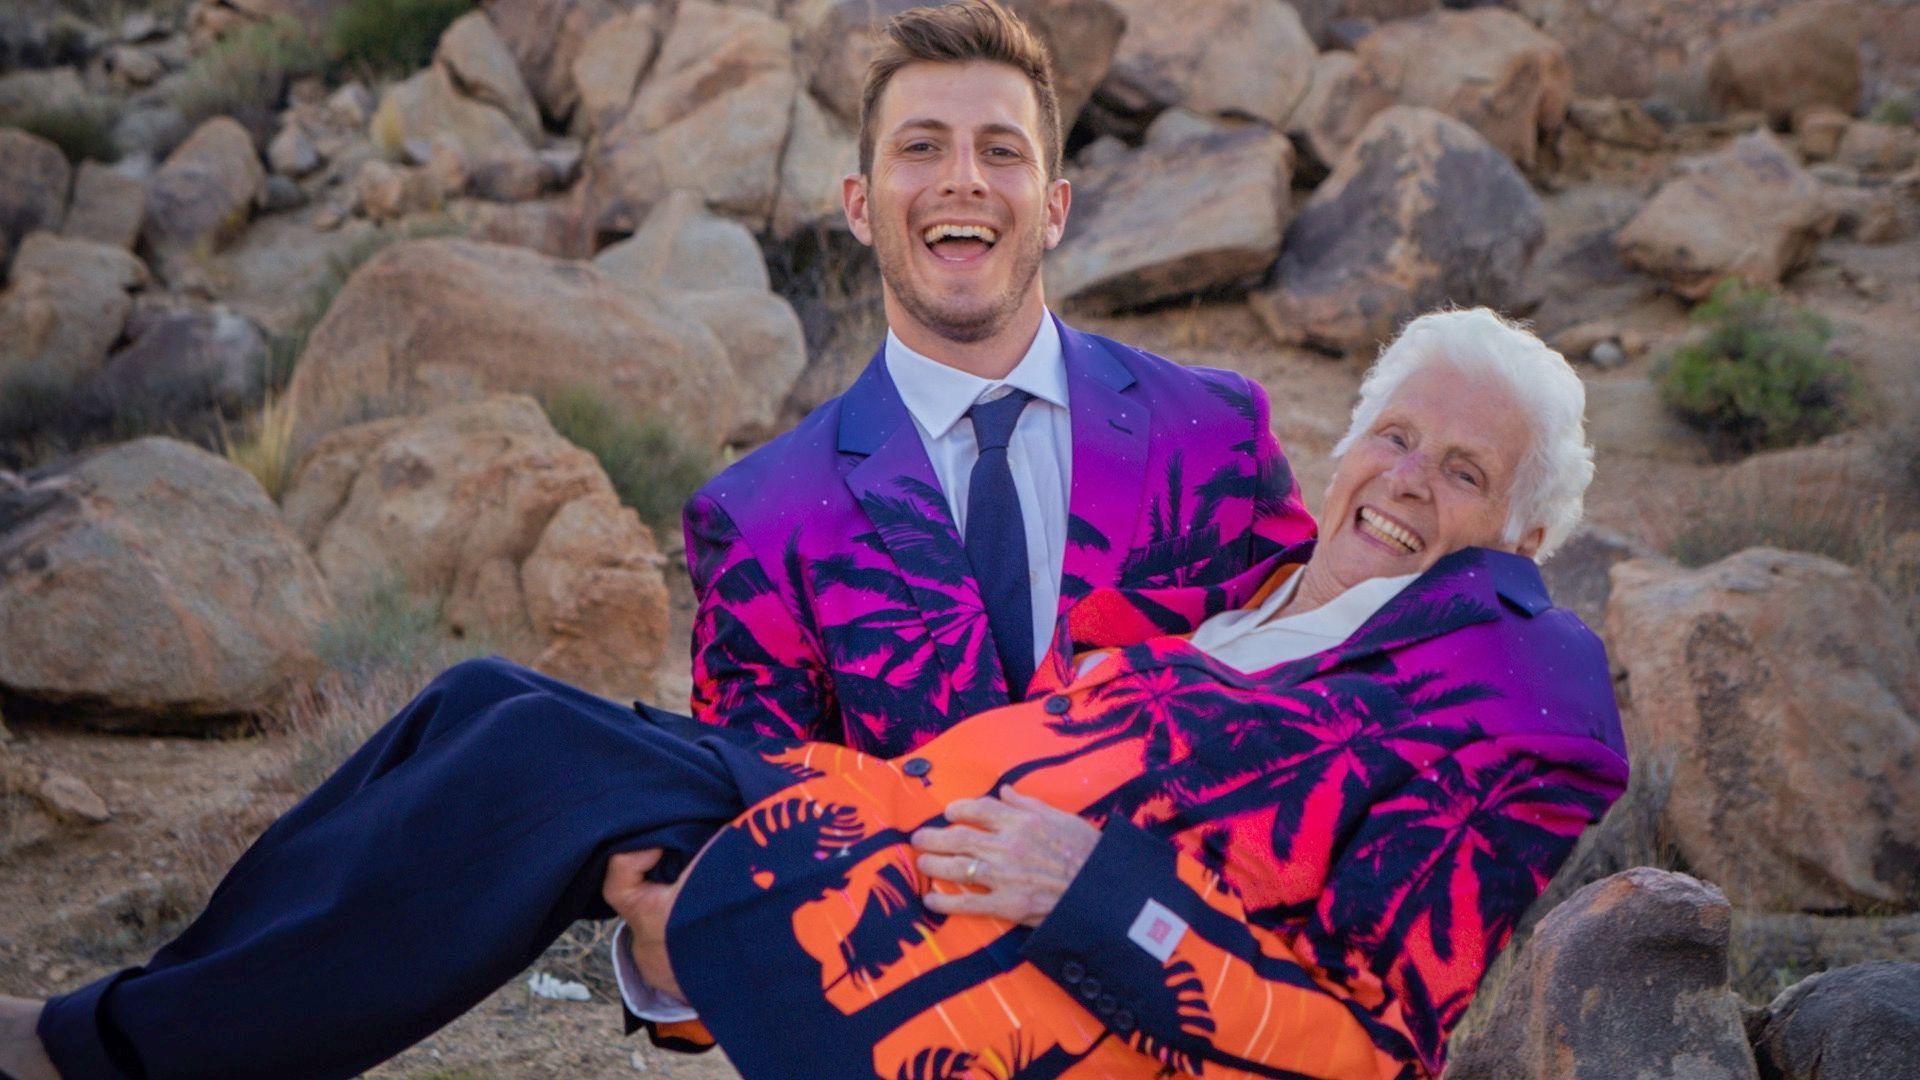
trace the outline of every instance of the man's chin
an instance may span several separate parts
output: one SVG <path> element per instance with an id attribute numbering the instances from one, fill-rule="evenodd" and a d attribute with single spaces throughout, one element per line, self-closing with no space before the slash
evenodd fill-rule
<path id="1" fill-rule="evenodd" d="M 945 340 L 968 344 L 987 339 L 1003 329 L 1018 309 L 1018 305 L 1003 302 L 996 304 L 932 304 L 910 302 L 904 305 L 909 313 L 930 332 Z"/>

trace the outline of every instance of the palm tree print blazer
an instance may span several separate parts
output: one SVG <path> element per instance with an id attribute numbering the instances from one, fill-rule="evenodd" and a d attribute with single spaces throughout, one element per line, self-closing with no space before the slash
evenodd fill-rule
<path id="1" fill-rule="evenodd" d="M 888 761 L 821 743 L 775 745 L 760 752 L 795 779 L 722 829 L 695 867 L 669 921 L 668 944 L 681 988 L 745 1077 L 1432 1077 L 1442 1071 L 1446 1039 L 1523 911 L 1626 784 L 1627 762 L 1607 664 L 1599 640 L 1570 612 L 1553 607 L 1530 559 L 1469 548 L 1445 557 L 1335 649 L 1247 674 L 1209 658 L 1179 637 L 1226 601 L 1244 603 L 1271 563 L 1217 589 L 1094 590 L 1075 607 L 1031 699 L 973 716 L 909 754 Z M 1054 911 L 1036 931 L 985 917 L 941 917 L 920 901 L 932 884 L 918 873 L 906 838 L 955 799 L 994 792 L 1005 782 L 1102 826 L 1103 838 Z M 1120 646 L 1084 675 L 1072 676 L 1069 640 L 1081 646 Z"/>
<path id="2" fill-rule="evenodd" d="M 836 742 L 884 757 L 909 750 L 973 713 L 1006 704 L 1010 698 L 971 567 L 918 433 L 886 370 L 882 349 L 847 392 L 718 476 L 690 500 L 684 515 L 687 555 L 698 603 L 693 633 L 694 716 L 770 735 Z M 1059 612 L 1096 587 L 1210 586 L 1315 533 L 1269 423 L 1267 397 L 1258 385 L 1235 373 L 1181 365 L 1060 324 L 1072 428 L 1070 506 Z"/>

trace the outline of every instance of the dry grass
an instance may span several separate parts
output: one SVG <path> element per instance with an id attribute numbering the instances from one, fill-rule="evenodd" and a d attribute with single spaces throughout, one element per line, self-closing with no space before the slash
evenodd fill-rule
<path id="1" fill-rule="evenodd" d="M 297 410 L 288 398 L 269 392 L 266 402 L 246 435 L 236 440 L 223 429 L 221 438 L 223 456 L 250 473 L 276 503 L 281 498 L 293 469 L 292 440 Z"/>

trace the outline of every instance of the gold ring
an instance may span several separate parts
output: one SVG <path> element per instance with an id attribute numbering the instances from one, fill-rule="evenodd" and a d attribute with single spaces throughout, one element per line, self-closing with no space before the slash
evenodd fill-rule
<path id="1" fill-rule="evenodd" d="M 963 884 L 971 885 L 981 865 L 981 860 L 976 857 L 971 859 L 963 877 Z"/>

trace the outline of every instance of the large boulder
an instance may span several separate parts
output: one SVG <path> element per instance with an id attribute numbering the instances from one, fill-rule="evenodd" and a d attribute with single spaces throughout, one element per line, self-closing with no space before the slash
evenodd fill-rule
<path id="1" fill-rule="evenodd" d="M 780 187 L 781 152 L 789 133 L 799 80 L 793 64 L 791 31 L 780 20 L 745 8 L 725 7 L 702 0 L 685 0 L 633 102 L 589 149 L 587 171 L 597 228 L 611 232 L 632 231 L 652 204 L 678 188 L 700 191 L 711 206 L 762 227 L 771 219 Z"/>
<path id="2" fill-rule="evenodd" d="M 285 692 L 319 673 L 312 639 L 333 610 L 329 592 L 303 544 L 282 525 L 278 510 L 250 474 L 222 458 L 176 440 L 144 437 L 29 474 L 25 488 L 0 494 L 0 687 L 52 707 L 51 715 L 109 728 L 189 731 L 272 708 Z"/>
<path id="3" fill-rule="evenodd" d="M 594 692 L 625 699 L 646 694 L 667 642 L 667 594 L 655 541 L 632 509 L 621 505 L 598 461 L 556 434 L 536 401 L 520 395 L 503 395 L 433 411 L 424 417 L 376 421 L 339 430 L 319 442 L 293 475 L 283 503 L 287 520 L 310 547 L 322 572 L 343 602 L 398 585 L 442 612 L 450 634 L 483 642 L 515 659 Z"/>
<path id="4" fill-rule="evenodd" d="M 35 230 L 58 230 L 63 219 L 72 172 L 66 158 L 58 146 L 35 135 L 9 128 L 0 128 L 0 280 L 4 280 L 4 273 L 10 259 L 23 237 Z"/>
<path id="5" fill-rule="evenodd" d="M 1725 896 L 1713 885 L 1683 875 L 1641 866 L 1588 885 L 1546 915 L 1525 947 L 1483 1025 L 1454 1042 L 1447 1080 L 1581 1080 L 1606 1076 L 1639 1080 L 1756 1080 L 1758 1073 L 1743 1029 L 1741 1006 L 1727 984 L 1730 908 Z"/>
<path id="6" fill-rule="evenodd" d="M 1779 1080 L 1875 1080 L 1909 1074 L 1920 1062 L 1920 962 L 1878 961 L 1817 973 L 1786 989 L 1771 1003 L 1754 1028 L 1754 1046 L 1764 1075 Z"/>
<path id="7" fill-rule="evenodd" d="M 586 138 L 605 130 L 625 111 L 655 57 L 660 39 L 661 8 L 643 6 L 599 24 L 585 39 L 570 68 L 578 99 L 572 114 L 573 130 Z"/>
<path id="8" fill-rule="evenodd" d="M 1127 22 L 1107 76 L 1096 92 L 1102 103 L 1120 114 L 1151 116 L 1168 107 L 1247 117 L 1283 129 L 1308 89 L 1315 53 L 1314 44 L 1295 9 L 1283 0 L 1202 0 L 1174 5 L 1156 0 L 1116 0 Z"/>
<path id="9" fill-rule="evenodd" d="M 1768 284 L 1777 282 L 1809 257 L 1816 244 L 1834 228 L 1838 217 L 1819 180 L 1807 172 L 1770 132 L 1758 129 L 1713 154 L 1688 161 L 1617 234 L 1616 245 L 1623 261 L 1657 278 L 1678 294 L 1693 299 L 1703 298 L 1721 281 L 1731 277 Z"/>
<path id="10" fill-rule="evenodd" d="M 42 232 L 30 235 L 22 245 L 6 290 L 0 293 L 0 387 L 18 388 L 30 383 L 50 391 L 64 391 L 98 368 L 118 337 L 133 305 L 130 291 L 148 282 L 148 272 L 138 259 L 120 247 Z"/>
<path id="11" fill-rule="evenodd" d="M 371 416 L 416 411 L 490 390 L 546 394 L 574 385 L 594 388 L 625 411 L 673 418 L 684 424 L 686 437 L 711 450 L 725 441 L 737 425 L 741 390 L 721 342 L 699 322 L 675 311 L 662 295 L 610 278 L 590 265 L 503 246 L 458 240 L 430 239 L 397 243 L 371 258 L 349 279 L 309 338 L 288 391 L 299 418 L 294 440 L 300 446 L 347 423 Z"/>
<path id="12" fill-rule="evenodd" d="M 1871 582 L 1847 566 L 1816 555 L 1758 548 L 1693 571 L 1662 562 L 1633 560 L 1614 567 L 1605 634 L 1614 661 L 1627 677 L 1629 739 L 1640 758 L 1673 761 L 1673 786 L 1665 811 L 1665 830 L 1688 865 L 1713 880 L 1742 906 L 1775 911 L 1912 910 L 1920 907 L 1920 786 L 1913 783 L 1914 762 L 1920 761 L 1920 649 L 1892 603 Z M 1807 617 L 1816 612 L 1845 612 L 1845 618 Z"/>
<path id="13" fill-rule="evenodd" d="M 438 62 L 386 90 L 370 123 L 370 137 L 374 146 L 389 158 L 424 158 L 426 149 L 438 143 L 453 147 L 464 169 L 480 187 L 487 184 L 486 177 L 501 177 L 520 181 L 517 187 L 509 183 L 491 184 L 503 198 L 523 198 L 538 194 L 542 169 L 534 148 L 504 111 L 461 93 L 447 69 Z"/>
<path id="14" fill-rule="evenodd" d="M 592 260 L 595 267 L 606 273 L 651 289 L 749 289 L 765 291 L 772 287 L 763 254 L 751 231 L 739 223 L 709 212 L 698 194 L 681 189 L 660 200 L 635 234 L 600 251 Z"/>
<path id="15" fill-rule="evenodd" d="M 883 28 L 890 19 L 921 4 L 921 0 L 829 0 L 814 11 L 799 31 L 798 54 L 812 93 L 833 113 L 846 122 L 857 122 L 867 68 L 879 44 Z M 1056 95 L 1064 129 L 1069 129 L 1108 72 L 1127 20 L 1115 0 L 1012 0 L 1006 5 L 1025 20 L 1047 48 L 1053 63 Z"/>
<path id="16" fill-rule="evenodd" d="M 1074 176 L 1074 217 L 1066 240 L 1047 257 L 1046 280 L 1049 294 L 1087 311 L 1104 312 L 1250 282 L 1272 265 L 1289 216 L 1293 150 L 1286 136 L 1259 124 L 1223 129 L 1209 126 L 1185 134 L 1169 129 L 1174 112 L 1163 115 L 1140 150 Z"/>
<path id="17" fill-rule="evenodd" d="M 515 62 L 484 13 L 475 10 L 455 20 L 442 35 L 435 54 L 435 61 L 444 68 L 456 88 L 470 98 L 500 110 L 529 143 L 539 141 L 542 129 L 539 110 Z"/>
<path id="18" fill-rule="evenodd" d="M 1541 204 L 1515 165 L 1469 126 L 1430 109 L 1396 105 L 1376 115 L 1290 224 L 1268 285 L 1252 297 L 1255 312 L 1278 338 L 1341 352 L 1369 349 L 1391 338 L 1408 318 L 1444 304 L 1483 305 L 1514 312 L 1531 306 L 1533 295 L 1528 279 L 1529 266 L 1545 235 Z"/>
<path id="19" fill-rule="evenodd" d="M 722 344 L 741 387 L 740 405 L 730 442 L 751 443 L 767 440 L 782 431 L 782 407 L 807 366 L 808 355 L 803 327 L 791 304 L 778 294 L 762 289 L 702 289 L 667 295 L 666 302 L 705 325 Z"/>
<path id="20" fill-rule="evenodd" d="M 75 405 L 76 421 L 101 429 L 137 417 L 144 429 L 187 432 L 212 428 L 217 416 L 257 403 L 268 368 L 269 343 L 258 325 L 218 304 L 210 307 L 158 305 L 149 310 L 136 310 L 123 330 L 128 343 L 111 354 L 97 372 L 79 385 Z"/>
<path id="21" fill-rule="evenodd" d="M 158 169 L 149 182 L 145 231 L 146 240 L 158 251 L 169 253 L 179 250 L 206 251 L 223 246 L 244 228 L 265 187 L 266 172 L 246 129 L 230 117 L 216 117 L 203 123 Z"/>
<path id="22" fill-rule="evenodd" d="M 62 229 L 64 235 L 112 245 L 131 250 L 135 245 L 145 219 L 147 194 L 145 181 L 95 161 L 82 162 L 76 177 L 72 202 Z"/>
<path id="23" fill-rule="evenodd" d="M 1319 54 L 1314 60 L 1308 92 L 1294 111 L 1286 130 L 1322 172 L 1331 170 L 1373 116 L 1395 103 L 1391 91 L 1381 86 L 1373 72 L 1361 63 L 1355 52 L 1332 50 Z"/>
<path id="24" fill-rule="evenodd" d="M 1413 19 L 1389 23 L 1366 35 L 1355 48 L 1359 60 L 1379 86 L 1403 104 L 1432 108 L 1464 121 L 1524 169 L 1533 169 L 1537 145 L 1558 135 L 1572 97 L 1572 80 L 1564 47 L 1515 13 L 1495 6 L 1465 11 L 1438 11 Z"/>
<path id="25" fill-rule="evenodd" d="M 1760 110 L 1776 122 L 1786 122 L 1796 110 L 1823 104 L 1850 113 L 1858 107 L 1862 84 L 1860 55 L 1863 27 L 1860 7 L 1850 3 L 1823 2 L 1798 6 L 1763 24 L 1725 36 L 1713 54 L 1708 67 L 1708 86 L 1714 102 L 1727 110 Z"/>
<path id="26" fill-rule="evenodd" d="M 1606 607 L 1611 594 L 1611 568 L 1627 559 L 1656 557 L 1657 553 L 1644 542 L 1602 526 L 1586 525 L 1577 531 L 1540 566 L 1541 575 L 1556 606 L 1572 611 L 1588 626 L 1596 631 L 1604 625 Z"/>
<path id="27" fill-rule="evenodd" d="M 562 125 L 569 119 L 580 99 L 573 77 L 573 66 L 587 40 L 600 25 L 621 15 L 629 5 L 611 0 L 493 0 L 485 4 L 486 13 L 500 39 L 516 60 L 525 83 L 547 117 Z"/>
<path id="28" fill-rule="evenodd" d="M 772 215 L 767 230 L 775 240 L 787 241 L 803 231 L 817 227 L 845 231 L 841 194 L 841 179 L 858 169 L 857 135 L 853 128 L 818 105 L 808 93 L 796 93 L 792 120 L 782 157 Z"/>

